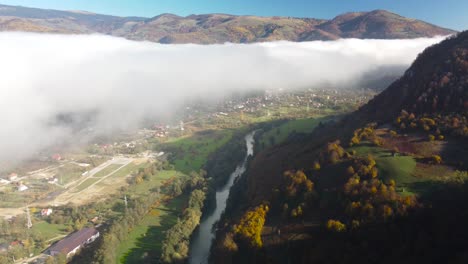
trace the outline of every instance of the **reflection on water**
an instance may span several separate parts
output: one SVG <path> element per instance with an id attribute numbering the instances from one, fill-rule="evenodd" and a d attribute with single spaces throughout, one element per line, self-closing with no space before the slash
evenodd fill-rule
<path id="1" fill-rule="evenodd" d="M 229 196 L 230 190 L 235 180 L 245 172 L 247 164 L 248 157 L 253 155 L 254 137 L 255 132 L 250 132 L 245 138 L 247 149 L 247 154 L 243 161 L 230 176 L 228 181 L 224 187 L 216 193 L 216 207 L 213 213 L 202 221 L 199 227 L 198 231 L 195 235 L 191 244 L 190 264 L 204 264 L 208 263 L 208 259 L 213 238 L 215 234 L 215 230 L 213 230 L 213 226 L 220 218 L 226 207 L 226 203 Z"/>

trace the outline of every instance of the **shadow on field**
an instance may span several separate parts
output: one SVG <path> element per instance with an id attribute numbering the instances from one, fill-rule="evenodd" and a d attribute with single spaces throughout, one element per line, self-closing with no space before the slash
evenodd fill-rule
<path id="1" fill-rule="evenodd" d="M 121 263 L 140 264 L 145 263 L 160 263 L 159 259 L 161 255 L 162 244 L 164 240 L 165 236 L 165 231 L 174 225 L 177 221 L 177 213 L 181 211 L 178 207 L 176 202 L 171 201 L 165 208 L 158 208 L 159 211 L 165 211 L 166 213 L 160 216 L 160 226 L 149 226 L 146 233 L 138 238 L 136 243 L 136 247 L 132 248 L 121 260 Z"/>

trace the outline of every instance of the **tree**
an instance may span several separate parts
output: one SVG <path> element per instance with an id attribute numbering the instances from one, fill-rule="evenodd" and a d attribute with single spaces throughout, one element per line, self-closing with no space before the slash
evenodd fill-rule
<path id="1" fill-rule="evenodd" d="M 349 166 L 347 169 L 347 174 L 351 176 L 355 174 L 355 170 L 354 170 L 353 166 Z"/>
<path id="2" fill-rule="evenodd" d="M 86 223 L 87 222 L 86 219 L 81 219 L 79 218 L 75 220 L 73 226 L 74 230 L 77 231 L 82 229 Z"/>
<path id="3" fill-rule="evenodd" d="M 67 262 L 67 258 L 65 254 L 61 253 L 59 253 L 59 254 L 55 256 L 55 263 L 58 264 L 66 264 Z"/>
<path id="4" fill-rule="evenodd" d="M 442 158 L 438 155 L 433 155 L 431 158 L 432 162 L 435 164 L 441 164 L 442 162 Z"/>
<path id="5" fill-rule="evenodd" d="M 234 233 L 238 235 L 243 239 L 247 241 L 248 245 L 254 248 L 262 248 L 263 244 L 261 237 L 261 233 L 265 222 L 265 218 L 268 211 L 269 211 L 269 207 L 266 205 L 259 205 L 253 209 L 246 212 L 242 217 L 239 224 L 234 227 Z"/>
<path id="6" fill-rule="evenodd" d="M 396 147 L 393 147 L 392 152 L 392 156 L 395 157 L 396 157 L 399 151 L 398 147 L 394 146 Z"/>
<path id="7" fill-rule="evenodd" d="M 320 163 L 317 161 L 315 161 L 313 165 L 313 169 L 317 171 L 321 169 Z"/>
<path id="8" fill-rule="evenodd" d="M 393 210 L 390 206 L 386 205 L 384 205 L 383 208 L 383 218 L 386 219 L 392 216 L 393 214 Z"/>
<path id="9" fill-rule="evenodd" d="M 235 241 L 234 242 L 233 234 L 230 232 L 229 232 L 223 237 L 222 241 L 222 245 L 224 249 L 230 252 L 236 252 L 238 251 L 238 247 Z"/>
<path id="10" fill-rule="evenodd" d="M 55 261 L 53 257 L 51 256 L 47 258 L 45 262 L 45 264 L 55 264 Z"/>
<path id="11" fill-rule="evenodd" d="M 346 231 L 346 225 L 339 221 L 340 220 L 335 220 L 331 219 L 329 220 L 328 220 L 326 225 L 327 229 L 336 232 L 342 232 Z"/>

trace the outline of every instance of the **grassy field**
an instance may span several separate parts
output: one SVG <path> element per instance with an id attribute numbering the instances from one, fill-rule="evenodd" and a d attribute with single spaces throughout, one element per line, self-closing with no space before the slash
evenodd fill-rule
<path id="1" fill-rule="evenodd" d="M 65 225 L 61 224 L 49 224 L 49 223 L 45 221 L 40 221 L 42 222 L 36 222 L 34 223 L 32 229 L 31 227 L 31 232 L 44 238 L 48 240 L 56 237 L 60 235 L 64 235 L 67 234 L 66 227 Z"/>
<path id="2" fill-rule="evenodd" d="M 102 179 L 98 178 L 90 178 L 88 179 L 87 179 L 79 185 L 74 188 L 71 192 L 76 193 L 84 190 L 93 184 Z"/>
<path id="3" fill-rule="evenodd" d="M 391 152 L 385 149 L 373 146 L 369 144 L 364 143 L 356 147 L 350 149 L 356 151 L 357 155 L 361 156 L 365 156 L 369 155 L 373 156 L 376 160 L 380 175 L 383 180 L 388 180 L 392 179 L 398 182 L 402 183 L 406 183 L 413 180 L 412 173 L 416 167 L 416 160 L 411 156 L 406 156 L 398 155 L 394 157 Z"/>
<path id="4" fill-rule="evenodd" d="M 278 127 L 268 131 L 263 134 L 259 140 L 260 146 L 265 146 L 265 148 L 271 147 L 273 145 L 279 144 L 287 140 L 287 139 L 293 132 L 300 133 L 310 133 L 318 126 L 320 122 L 326 121 L 326 118 L 307 118 L 309 119 L 304 119 L 290 120 Z"/>
<path id="5" fill-rule="evenodd" d="M 184 137 L 167 142 L 165 145 L 169 152 L 173 153 L 173 162 L 176 170 L 187 173 L 200 170 L 206 162 L 210 154 L 214 153 L 217 150 L 224 145 L 229 142 L 233 135 L 233 131 L 229 130 L 210 130 L 197 133 L 189 137 Z"/>
<path id="6" fill-rule="evenodd" d="M 111 164 L 109 165 L 94 175 L 93 177 L 103 177 L 108 175 L 116 170 L 122 166 L 121 164 Z"/>
<path id="7" fill-rule="evenodd" d="M 151 259 L 155 261 L 161 254 L 162 241 L 164 240 L 164 232 L 174 225 L 177 221 L 179 214 L 187 201 L 187 196 L 180 196 L 170 201 L 168 204 L 154 209 L 142 219 L 142 220 L 128 235 L 126 239 L 116 250 L 118 258 L 116 263 L 141 263 L 144 256 L 146 260 Z"/>
<path id="8" fill-rule="evenodd" d="M 129 192 L 135 195 L 144 195 L 148 194 L 151 190 L 157 186 L 161 185 L 162 181 L 169 179 L 173 177 L 182 177 L 185 175 L 180 172 L 172 170 L 170 171 L 162 171 L 158 172 L 156 176 L 152 177 L 147 181 L 146 181 L 142 184 L 133 185 L 129 187 Z"/>
<path id="9" fill-rule="evenodd" d="M 373 146 L 369 144 L 362 144 L 359 146 L 350 148 L 350 150 L 356 150 L 357 155 L 364 156 L 371 155 L 375 158 L 381 179 L 388 182 L 391 179 L 395 180 L 399 191 L 403 194 L 421 194 L 430 191 L 434 184 L 443 177 L 450 177 L 454 172 L 448 167 L 440 165 L 433 165 L 418 163 L 414 157 L 398 155 L 394 157 L 392 156 L 391 152 L 385 149 Z"/>
<path id="10" fill-rule="evenodd" d="M 162 205 L 154 209 L 144 217 L 139 225 L 132 229 L 127 238 L 117 249 L 118 263 L 140 263 L 142 256 L 146 254 L 150 255 L 152 259 L 159 257 L 161 253 L 161 243 L 164 239 L 164 232 L 175 224 L 180 213 L 187 202 L 187 196 L 182 195 L 172 200 L 166 205 Z M 142 184 L 133 185 L 129 187 L 128 192 L 133 196 L 137 196 L 146 195 L 151 192 L 153 188 L 161 185 L 163 181 L 176 177 L 184 177 L 185 175 L 180 172 L 173 170 L 168 170 L 164 171 L 160 171 L 154 176 L 150 178 Z"/>
<path id="11" fill-rule="evenodd" d="M 73 164 L 67 164 L 58 169 L 57 178 L 59 179 L 59 183 L 62 184 L 66 184 L 79 178 L 83 175 L 82 174 L 85 170 L 77 165 Z"/>
<path id="12" fill-rule="evenodd" d="M 94 176 L 93 177 L 86 180 L 76 187 L 74 188 L 72 192 L 76 193 L 86 189 L 87 188 L 98 181 L 103 177 L 108 175 L 123 165 L 116 164 L 112 164 L 102 170 Z M 109 178 L 115 178 L 124 177 L 135 171 L 136 171 L 140 168 L 143 168 L 149 165 L 146 163 L 137 164 L 133 163 L 130 163 L 122 168 L 111 175 L 110 174 Z M 97 185 L 102 186 L 100 185 L 105 185 L 104 181 L 97 184 Z M 99 174 L 101 176 L 95 176 Z"/>
<path id="13" fill-rule="evenodd" d="M 146 163 L 141 163 L 139 164 L 131 163 L 127 165 L 114 173 L 109 177 L 112 178 L 118 178 L 125 177 L 130 174 L 134 172 L 138 171 L 138 169 L 147 167 L 150 164 Z"/>

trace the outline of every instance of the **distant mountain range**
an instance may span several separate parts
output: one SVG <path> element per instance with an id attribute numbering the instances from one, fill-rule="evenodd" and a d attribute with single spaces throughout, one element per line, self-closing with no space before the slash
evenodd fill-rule
<path id="1" fill-rule="evenodd" d="M 369 12 L 356 12 L 340 15 L 331 20 L 308 18 L 276 17 L 241 16 L 221 14 L 192 15 L 185 17 L 169 14 L 163 14 L 152 18 L 134 17 L 121 17 L 97 14 L 81 11 L 62 11 L 14 6 L 0 5 L 0 31 L 15 31 L 38 32 L 72 34 L 81 34 L 98 33 L 122 37 L 133 40 L 144 40 L 162 43 L 188 43 L 209 44 L 230 42 L 235 43 L 246 43 L 282 40 L 296 41 L 333 40 L 341 38 L 384 39 L 399 39 L 425 37 L 454 34 L 455 31 L 437 26 L 415 19 L 406 18 L 384 10 L 377 10 Z"/>

